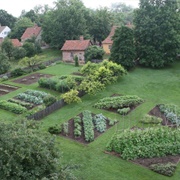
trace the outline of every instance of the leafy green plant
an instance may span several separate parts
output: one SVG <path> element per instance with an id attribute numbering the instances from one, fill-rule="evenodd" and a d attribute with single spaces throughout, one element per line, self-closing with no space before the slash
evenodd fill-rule
<path id="1" fill-rule="evenodd" d="M 74 58 L 75 66 L 78 67 L 79 65 L 78 57 L 77 54 Z"/>
<path id="2" fill-rule="evenodd" d="M 62 129 L 63 133 L 67 136 L 69 132 L 68 126 L 68 122 L 66 122 L 62 124 Z"/>
<path id="3" fill-rule="evenodd" d="M 114 119 L 116 120 L 108 119 L 109 121 L 109 125 L 112 126 L 118 122 L 118 120 Z"/>
<path id="4" fill-rule="evenodd" d="M 33 108 L 33 104 L 26 102 L 20 101 L 22 100 L 14 99 L 10 99 L 7 101 L 13 103 L 18 104 L 28 109 L 29 109 Z"/>
<path id="5" fill-rule="evenodd" d="M 17 68 L 12 71 L 11 72 L 11 76 L 14 77 L 22 76 L 22 75 L 26 74 L 26 72 L 20 68 Z"/>
<path id="6" fill-rule="evenodd" d="M 117 112 L 121 115 L 127 115 L 130 111 L 131 110 L 128 106 L 127 108 L 118 109 Z"/>
<path id="7" fill-rule="evenodd" d="M 48 132 L 52 134 L 60 134 L 62 130 L 62 128 L 60 126 L 56 125 L 54 126 L 52 126 L 48 128 Z"/>
<path id="8" fill-rule="evenodd" d="M 42 98 L 46 97 L 48 94 L 46 92 L 35 90 L 28 90 L 26 91 L 25 92 L 25 93 L 30 95 Z"/>
<path id="9" fill-rule="evenodd" d="M 47 96 L 43 98 L 43 101 L 46 107 L 51 105 L 57 101 L 56 97 L 52 95 L 48 94 L 50 95 L 47 95 Z"/>
<path id="10" fill-rule="evenodd" d="M 150 167 L 151 170 L 163 175 L 168 176 L 173 176 L 174 173 L 176 168 L 176 164 L 171 163 L 163 164 L 157 163 L 159 164 L 152 164 Z"/>
<path id="11" fill-rule="evenodd" d="M 106 131 L 106 117 L 101 114 L 98 114 L 94 116 L 93 119 L 95 126 L 97 130 L 97 131 L 101 133 Z"/>
<path id="12" fill-rule="evenodd" d="M 162 119 L 155 116 L 153 116 L 146 114 L 141 120 L 140 122 L 146 124 L 158 124 L 162 123 Z"/>

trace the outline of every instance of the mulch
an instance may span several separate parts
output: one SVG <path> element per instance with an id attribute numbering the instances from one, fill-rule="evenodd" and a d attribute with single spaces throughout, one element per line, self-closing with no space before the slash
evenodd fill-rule
<path id="1" fill-rule="evenodd" d="M 66 135 L 63 133 L 59 134 L 65 137 L 76 141 L 85 145 L 86 145 L 92 142 L 89 142 L 85 141 L 84 134 L 83 124 L 81 124 L 82 129 L 82 133 L 80 137 L 75 137 L 74 134 L 74 118 L 70 118 L 72 119 L 68 120 L 68 133 L 69 131 L 68 135 Z M 94 140 L 98 137 L 104 133 L 102 133 L 98 132 L 94 127 Z M 113 127 L 109 125 L 109 121 L 107 118 L 106 123 L 107 121 L 106 125 L 106 129 L 105 133 L 109 128 Z M 81 113 L 76 116 L 80 116 L 82 119 L 83 114 L 82 116 L 82 113 Z M 92 113 L 92 116 L 96 115 Z"/>
<path id="2" fill-rule="evenodd" d="M 42 77 L 48 78 L 54 76 L 50 74 L 47 74 L 35 73 L 30 75 L 29 75 L 22 78 L 17 79 L 13 81 L 13 82 L 27 85 L 35 83 Z"/>

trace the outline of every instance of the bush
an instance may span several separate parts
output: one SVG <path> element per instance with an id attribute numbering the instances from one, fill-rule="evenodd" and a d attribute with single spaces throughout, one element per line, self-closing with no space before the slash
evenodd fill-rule
<path id="1" fill-rule="evenodd" d="M 52 134 L 60 134 L 62 130 L 62 128 L 57 125 L 53 126 L 52 126 L 48 128 L 48 132 Z"/>
<path id="2" fill-rule="evenodd" d="M 162 123 L 162 119 L 155 116 L 145 115 L 140 122 L 146 124 L 158 124 Z"/>
<path id="3" fill-rule="evenodd" d="M 43 101 L 46 107 L 51 105 L 56 102 L 56 97 L 52 95 L 48 94 L 50 95 L 47 95 L 47 96 L 43 98 Z"/>
<path id="4" fill-rule="evenodd" d="M 74 57 L 75 65 L 77 68 L 79 65 L 78 57 L 77 55 Z"/>
<path id="5" fill-rule="evenodd" d="M 46 68 L 47 67 L 43 64 L 39 64 L 41 65 L 38 65 L 38 68 L 41 70 Z"/>
<path id="6" fill-rule="evenodd" d="M 171 163 L 163 164 L 157 163 L 159 164 L 152 164 L 150 167 L 151 170 L 163 175 L 168 176 L 173 176 L 174 173 L 176 168 L 176 164 Z"/>
<path id="7" fill-rule="evenodd" d="M 127 108 L 118 109 L 117 112 L 121 115 L 127 115 L 130 111 L 131 110 L 128 106 Z"/>
<path id="8" fill-rule="evenodd" d="M 4 75 L 1 79 L 3 80 L 1 81 L 5 81 L 8 80 L 8 76 Z"/>
<path id="9" fill-rule="evenodd" d="M 26 74 L 26 72 L 20 68 L 17 68 L 12 71 L 11 72 L 11 76 L 14 77 L 22 76 L 22 75 Z"/>
<path id="10" fill-rule="evenodd" d="M 95 126 L 97 130 L 97 131 L 101 133 L 106 131 L 106 117 L 101 114 L 98 114 L 94 116 L 93 119 Z"/>

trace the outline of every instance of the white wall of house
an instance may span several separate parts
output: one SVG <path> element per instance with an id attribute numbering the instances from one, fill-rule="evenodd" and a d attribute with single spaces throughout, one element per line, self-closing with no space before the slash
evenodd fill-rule
<path id="1" fill-rule="evenodd" d="M 8 36 L 7 35 L 11 32 L 11 30 L 7 25 L 2 31 L 1 33 L 0 31 L 0 38 L 4 38 Z"/>

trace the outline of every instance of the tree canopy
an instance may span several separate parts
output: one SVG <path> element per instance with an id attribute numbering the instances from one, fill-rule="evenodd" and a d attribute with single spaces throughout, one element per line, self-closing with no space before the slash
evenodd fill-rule
<path id="1" fill-rule="evenodd" d="M 135 35 L 137 51 L 140 64 L 147 66 L 156 67 L 162 67 L 170 63 L 174 62 L 180 48 L 180 39 L 179 32 L 180 26 L 179 19 L 179 12 L 177 2 L 177 0 L 140 0 L 140 8 L 136 10 L 134 24 L 135 22 Z"/>
<path id="2" fill-rule="evenodd" d="M 7 56 L 0 51 L 0 74 L 2 74 L 6 72 L 10 69 L 10 64 L 8 60 Z"/>

